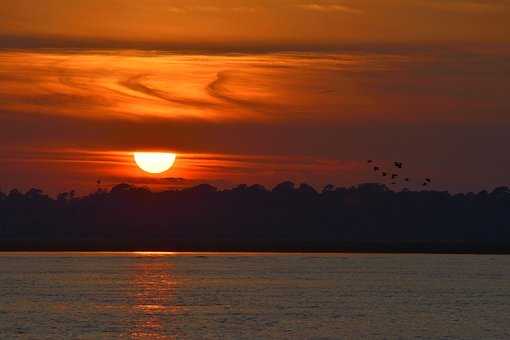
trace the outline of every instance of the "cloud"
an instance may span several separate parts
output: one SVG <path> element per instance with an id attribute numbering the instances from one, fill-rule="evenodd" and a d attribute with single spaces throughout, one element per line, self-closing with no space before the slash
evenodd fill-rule
<path id="1" fill-rule="evenodd" d="M 343 12 L 345 13 L 360 14 L 364 12 L 360 10 L 346 5 L 338 4 L 323 4 L 311 3 L 309 4 L 301 4 L 296 6 L 300 8 L 308 11 L 323 12 Z"/>
<path id="2" fill-rule="evenodd" d="M 241 108 L 247 110 L 244 119 L 248 118 L 247 112 L 256 113 L 249 116 L 254 117 L 263 115 L 267 118 L 273 116 L 273 113 L 283 108 L 276 103 L 272 103 L 264 99 L 264 96 L 256 96 L 248 97 L 237 91 L 232 91 L 232 88 L 240 87 L 239 85 L 245 86 L 250 83 L 252 89 L 257 87 L 255 79 L 256 75 L 249 72 L 221 71 L 216 74 L 216 78 L 207 85 L 207 92 L 210 96 L 219 100 L 236 108 Z"/>
<path id="3" fill-rule="evenodd" d="M 151 87 L 143 83 L 144 78 L 148 76 L 141 73 L 141 75 L 132 76 L 125 80 L 119 81 L 119 85 L 125 86 L 127 88 L 135 92 L 149 96 L 150 96 L 168 101 L 169 103 L 186 106 L 190 106 L 200 108 L 218 108 L 222 105 L 220 105 L 211 101 L 197 99 L 193 99 L 182 97 L 175 96 L 168 92 L 162 91 Z"/>

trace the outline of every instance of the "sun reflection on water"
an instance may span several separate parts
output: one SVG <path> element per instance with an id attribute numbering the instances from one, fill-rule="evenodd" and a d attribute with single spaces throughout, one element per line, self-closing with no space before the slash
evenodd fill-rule
<path id="1" fill-rule="evenodd" d="M 176 255 L 179 253 L 175 252 L 159 251 L 136 251 L 132 254 L 141 255 L 151 256 L 166 255 Z"/>
<path id="2" fill-rule="evenodd" d="M 176 334 L 175 330 L 168 328 L 173 323 L 168 321 L 178 315 L 181 308 L 175 304 L 175 292 L 178 282 L 172 272 L 173 264 L 156 260 L 153 262 L 145 262 L 150 258 L 145 258 L 140 262 L 135 263 L 132 268 L 134 273 L 131 279 L 132 305 L 132 311 L 135 320 L 129 332 L 131 338 L 143 338 L 158 339 L 167 338 L 164 334 Z M 173 254 L 169 252 L 134 252 L 135 254 L 145 256 L 155 256 Z"/>

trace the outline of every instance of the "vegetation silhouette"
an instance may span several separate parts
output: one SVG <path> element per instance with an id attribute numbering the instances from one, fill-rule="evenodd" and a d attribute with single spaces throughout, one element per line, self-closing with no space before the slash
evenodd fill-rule
<path id="1" fill-rule="evenodd" d="M 392 191 L 383 184 L 369 183 L 346 188 L 328 185 L 320 192 L 305 183 L 299 185 L 286 181 L 269 190 L 260 185 L 240 185 L 231 189 L 219 190 L 208 183 L 180 190 L 153 192 L 146 188 L 123 184 L 116 185 L 111 190 L 99 189 L 88 196 L 76 197 L 74 191 L 61 193 L 54 198 L 35 188 L 23 193 L 16 189 L 7 194 L 0 193 L 0 250 L 138 250 L 311 251 L 420 252 L 510 253 L 510 228 L 508 214 L 510 207 L 510 188 L 499 187 L 490 192 L 452 194 L 442 191 Z"/>

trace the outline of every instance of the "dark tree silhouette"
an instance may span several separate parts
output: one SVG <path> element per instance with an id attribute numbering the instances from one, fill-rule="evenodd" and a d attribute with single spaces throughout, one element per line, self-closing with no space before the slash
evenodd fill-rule
<path id="1" fill-rule="evenodd" d="M 0 192 L 0 250 L 17 249 L 93 249 L 113 250 L 118 249 L 205 250 L 240 250 L 401 251 L 510 252 L 510 223 L 508 217 L 510 206 L 510 188 L 499 187 L 490 192 L 452 194 L 440 191 L 410 191 L 406 189 L 396 192 L 381 184 L 369 183 L 346 188 L 327 185 L 320 193 L 306 183 L 298 185 L 288 181 L 278 184 L 270 191 L 260 185 L 241 185 L 224 191 L 207 184 L 179 190 L 156 192 L 126 184 L 115 185 L 110 191 L 102 189 L 83 197 L 75 197 L 74 191 L 61 193 L 54 199 L 36 188 L 23 193 L 14 189 L 7 195 Z"/>

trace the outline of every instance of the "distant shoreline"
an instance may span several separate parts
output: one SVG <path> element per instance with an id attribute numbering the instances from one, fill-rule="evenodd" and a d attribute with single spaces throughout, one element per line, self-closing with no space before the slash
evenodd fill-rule
<path id="1" fill-rule="evenodd" d="M 447 192 L 429 191 L 392 191 L 382 184 L 368 183 L 349 188 L 328 187 L 320 193 L 304 183 L 299 186 L 287 181 L 278 185 L 270 191 L 259 185 L 238 187 L 221 191 L 210 185 L 205 184 L 179 191 L 155 192 L 121 183 L 108 191 L 101 190 L 84 197 L 74 197 L 73 193 L 63 193 L 55 200 L 35 188 L 24 194 L 15 190 L 0 198 L 0 251 L 162 251 L 249 252 L 312 252 L 365 253 L 510 254 L 510 226 L 508 222 L 508 210 L 510 206 L 510 187 L 499 187 L 490 192 L 451 195 Z"/>
<path id="2" fill-rule="evenodd" d="M 224 241 L 219 241 L 208 243 L 192 243 L 188 241 L 161 241 L 115 242 L 102 240 L 86 241 L 81 240 L 65 241 L 17 240 L 0 240 L 0 252 L 38 252 L 42 251 L 53 252 L 77 251 L 90 252 L 135 252 L 139 251 L 156 252 L 195 252 L 270 253 L 370 253 L 393 254 L 477 254 L 510 255 L 510 243 L 504 243 L 433 243 L 414 242 L 404 243 L 372 242 L 360 243 L 343 243 L 311 242 L 307 245 L 290 242 L 253 242 L 241 244 L 235 244 Z"/>

